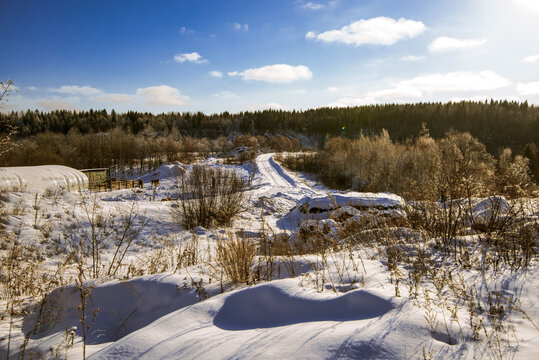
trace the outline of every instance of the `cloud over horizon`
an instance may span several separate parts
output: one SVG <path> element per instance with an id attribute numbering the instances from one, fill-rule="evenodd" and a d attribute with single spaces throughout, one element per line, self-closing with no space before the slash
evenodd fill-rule
<path id="1" fill-rule="evenodd" d="M 68 102 L 52 99 L 41 99 L 36 102 L 36 104 L 42 107 L 48 111 L 61 110 L 68 110 L 72 111 L 74 110 L 78 110 L 78 108 L 74 105 Z"/>
<path id="2" fill-rule="evenodd" d="M 539 95 L 539 80 L 538 82 L 522 83 L 518 83 L 517 86 L 517 91 L 522 95 Z"/>
<path id="3" fill-rule="evenodd" d="M 357 97 L 345 97 L 337 100 L 327 106 L 356 106 L 388 102 L 401 103 L 419 100 L 427 94 L 440 93 L 468 92 L 493 90 L 509 86 L 513 83 L 507 79 L 498 75 L 492 71 L 482 71 L 478 72 L 454 72 L 442 74 L 438 73 L 421 75 L 408 80 L 403 80 L 393 83 L 391 88 L 367 92 L 361 96 Z"/>
<path id="4" fill-rule="evenodd" d="M 124 94 L 116 94 L 110 93 L 112 94 L 105 94 L 98 96 L 92 97 L 91 99 L 96 101 L 111 102 L 109 103 L 125 104 L 130 103 L 133 99 L 134 98 L 130 95 Z"/>
<path id="5" fill-rule="evenodd" d="M 143 88 L 137 88 L 136 95 L 143 97 L 148 105 L 163 106 L 179 106 L 186 105 L 189 98 L 188 96 L 181 95 L 179 90 L 170 86 L 166 85 L 162 85 L 158 86 L 154 86 Z"/>
<path id="6" fill-rule="evenodd" d="M 102 93 L 102 91 L 96 88 L 87 85 L 85 86 L 69 85 L 65 85 L 58 88 L 49 88 L 49 91 L 52 92 L 67 94 L 73 94 L 71 95 L 77 94 L 84 95 L 88 96 L 95 95 Z"/>

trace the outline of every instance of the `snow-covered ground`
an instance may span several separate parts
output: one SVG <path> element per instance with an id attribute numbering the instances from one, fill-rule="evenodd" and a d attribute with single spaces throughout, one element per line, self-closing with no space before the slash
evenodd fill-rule
<path id="1" fill-rule="evenodd" d="M 376 237 L 376 218 L 383 217 L 392 227 L 386 231 L 407 231 L 399 226 L 406 215 L 402 198 L 392 194 L 347 193 L 330 190 L 301 175 L 288 172 L 275 161 L 272 153 L 256 157 L 255 165 L 227 166 L 253 182 L 244 210 L 229 228 L 184 230 L 171 214 L 177 190 L 176 176 L 191 168 L 177 163 L 166 165 L 141 177 L 145 182 L 145 189 L 116 191 L 94 194 L 60 193 L 45 197 L 24 193 L 9 193 L 6 200 L 7 231 L 13 233 L 19 243 L 36 246 L 42 272 L 63 271 L 59 285 L 45 300 L 36 330 L 37 311 L 24 318 L 16 317 L 11 334 L 10 355 L 16 359 L 25 334 L 31 334 L 25 354 L 81 358 L 83 329 L 80 320 L 80 288 L 88 289 L 86 356 L 97 359 L 331 359 L 500 358 L 535 359 L 539 348 L 539 268 L 534 260 L 527 270 L 506 270 L 484 273 L 451 265 L 451 261 L 415 293 L 406 274 L 412 274 L 409 268 L 392 269 L 387 250 L 362 242 L 355 246 L 343 245 L 329 252 L 280 256 L 272 258 L 270 281 L 261 276 L 249 285 L 233 285 L 224 281 L 215 259 L 215 243 L 236 234 L 256 238 L 268 233 L 297 244 L 311 235 L 336 238 L 346 229 L 358 224 Z M 92 222 L 86 211 L 100 213 L 98 229 L 117 229 L 103 242 L 100 277 L 75 286 L 77 271 L 73 258 L 82 229 L 88 229 Z M 107 265 L 113 260 L 123 221 L 135 212 L 134 224 L 147 223 L 134 240 L 117 272 L 107 275 Z M 492 331 L 493 317 L 483 313 L 471 314 L 467 300 L 505 306 L 499 317 L 504 331 Z M 5 358 L 10 320 L 4 316 L 0 330 L 1 356 Z M 535 220 L 539 215 L 535 198 L 528 213 Z M 180 263 L 180 257 L 188 252 L 194 254 L 190 264 Z M 416 256 L 420 245 L 416 243 L 404 256 Z M 459 292 L 477 293 L 477 298 L 459 298 Z M 486 203 L 478 201 L 478 211 L 484 218 Z M 221 166 L 214 158 L 204 162 L 210 166 Z M 258 270 L 267 265 L 258 255 Z M 149 184 L 152 179 L 161 179 L 157 188 Z M 485 294 L 496 299 L 480 299 Z M 479 332 L 479 340 L 472 339 Z"/>

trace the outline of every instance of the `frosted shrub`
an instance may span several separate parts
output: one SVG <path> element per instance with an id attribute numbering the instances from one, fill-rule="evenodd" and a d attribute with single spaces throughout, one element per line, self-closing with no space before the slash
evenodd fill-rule
<path id="1" fill-rule="evenodd" d="M 243 204 L 246 198 L 245 191 L 247 188 L 247 181 L 241 178 L 236 172 L 218 168 L 199 166 L 193 166 L 191 173 L 182 174 L 178 179 L 178 185 L 179 191 L 178 195 L 179 203 L 177 207 L 173 209 L 173 215 L 179 218 L 185 228 L 190 229 L 197 226 L 208 227 L 214 226 L 229 225 L 234 217 L 241 212 Z"/>

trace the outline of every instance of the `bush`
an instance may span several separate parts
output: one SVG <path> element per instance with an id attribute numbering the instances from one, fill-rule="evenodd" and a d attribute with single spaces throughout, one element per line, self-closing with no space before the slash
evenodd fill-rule
<path id="1" fill-rule="evenodd" d="M 298 171 L 312 173 L 317 173 L 320 171 L 319 166 L 319 157 L 318 153 L 312 152 L 307 153 L 291 154 L 276 154 L 275 159 L 287 168 L 294 171 Z"/>
<path id="2" fill-rule="evenodd" d="M 201 166 L 193 166 L 192 171 L 181 175 L 178 179 L 179 194 L 178 195 L 179 203 L 174 213 L 179 216 L 184 227 L 190 229 L 198 226 L 207 227 L 229 225 L 234 217 L 241 212 L 243 204 L 246 198 L 245 191 L 247 188 L 247 181 L 241 178 L 236 172 L 220 168 Z"/>

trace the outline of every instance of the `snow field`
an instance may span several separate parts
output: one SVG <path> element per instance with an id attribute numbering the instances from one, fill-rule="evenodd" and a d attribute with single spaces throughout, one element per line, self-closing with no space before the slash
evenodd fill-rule
<path id="1" fill-rule="evenodd" d="M 85 283 L 91 291 L 91 307 L 87 311 L 87 318 L 99 307 L 87 340 L 87 355 L 95 359 L 169 358 L 173 359 L 274 358 L 334 359 L 341 358 L 390 359 L 421 358 L 426 354 L 435 358 L 515 358 L 533 359 L 539 346 L 539 308 L 535 303 L 539 295 L 538 270 L 535 260 L 527 271 L 502 269 L 489 273 L 482 273 L 474 268 L 464 269 L 446 259 L 442 267 L 415 290 L 410 278 L 414 273 L 410 262 L 400 259 L 396 267 L 392 265 L 398 255 L 416 259 L 434 240 L 421 242 L 417 235 L 401 225 L 405 218 L 402 198 L 391 194 L 340 193 L 326 189 L 280 167 L 269 153 L 256 158 L 256 172 L 248 166 L 228 166 L 246 177 L 254 176 L 253 185 L 245 210 L 230 229 L 211 229 L 197 228 L 190 232 L 183 230 L 171 216 L 171 201 L 160 201 L 174 197 L 177 187 L 175 180 L 168 176 L 190 170 L 189 166 L 170 163 L 145 176 L 145 189 L 135 191 L 127 190 L 81 196 L 73 193 L 60 193 L 38 199 L 29 194 L 10 193 L 7 200 L 8 229 L 17 231 L 20 243 L 36 245 L 43 257 L 42 268 L 51 272 L 74 250 L 73 243 L 80 235 L 80 228 L 89 228 L 81 202 L 95 203 L 103 219 L 110 219 L 111 229 L 121 229 L 121 221 L 136 199 L 137 212 L 149 221 L 130 248 L 116 277 L 105 276 Z M 32 336 L 28 347 L 43 354 L 65 343 L 65 329 L 76 328 L 73 346 L 64 351 L 68 358 L 80 358 L 82 343 L 78 306 L 80 301 L 72 284 L 52 291 L 48 298 L 50 320 Z M 242 236 L 258 240 L 263 233 L 274 242 L 278 238 L 297 247 L 271 255 L 257 254 L 253 266 L 253 281 L 248 285 L 232 285 L 225 280 L 215 258 L 215 244 L 232 236 Z M 496 317 L 490 316 L 488 307 L 474 315 L 474 321 L 485 320 L 484 328 L 492 339 L 473 340 L 468 300 L 463 293 L 475 292 L 482 305 L 502 305 L 505 311 Z M 13 331 L 12 349 L 17 349 L 36 319 L 35 313 L 24 321 L 18 320 Z M 314 253 L 297 252 L 310 240 L 331 241 L 335 248 Z M 112 238 L 103 244 L 101 262 L 105 266 L 112 260 L 115 247 Z M 487 200 L 477 199 L 477 219 L 490 219 L 492 212 Z M 65 283 L 72 283 L 76 272 L 74 262 L 65 266 Z M 341 237 L 350 228 L 362 230 L 353 243 Z M 532 220 L 539 216 L 537 202 L 532 202 L 528 214 Z M 502 320 L 503 332 L 491 331 L 498 318 Z M 192 254 L 191 263 L 180 263 L 181 254 Z M 7 323 L 2 321 L 0 337 L 7 338 Z M 147 182 L 155 177 L 161 180 L 156 190 Z M 461 240 L 472 244 L 477 240 L 469 235 Z M 381 217 L 388 226 L 383 230 L 378 229 Z M 397 234 L 408 240 L 398 241 L 391 234 Z M 1 341 L 1 353 L 5 355 L 5 341 Z"/>

